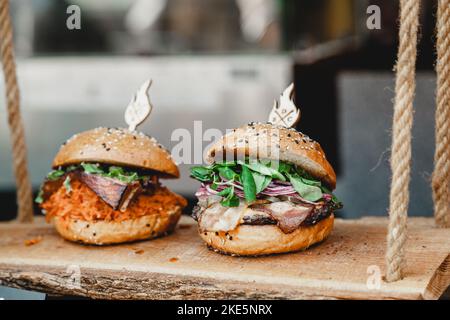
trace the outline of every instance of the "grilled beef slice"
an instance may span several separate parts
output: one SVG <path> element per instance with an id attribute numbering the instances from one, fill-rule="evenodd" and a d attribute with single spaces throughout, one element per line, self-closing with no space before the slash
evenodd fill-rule
<path id="1" fill-rule="evenodd" d="M 278 225 L 284 233 L 289 233 L 294 231 L 301 226 L 310 226 L 327 217 L 331 214 L 333 210 L 329 204 L 321 202 L 314 205 L 309 203 L 294 203 L 287 201 L 280 201 L 282 202 L 277 202 L 262 204 L 256 204 L 248 206 L 250 210 L 246 210 L 243 214 L 240 224 L 247 225 Z M 199 221 L 209 206 L 204 205 L 209 202 L 202 200 L 194 208 L 192 215 L 195 220 Z M 219 211 L 215 214 L 219 214 L 223 211 Z M 212 214 L 208 210 L 208 215 Z M 224 212 L 228 208 L 224 208 Z"/>

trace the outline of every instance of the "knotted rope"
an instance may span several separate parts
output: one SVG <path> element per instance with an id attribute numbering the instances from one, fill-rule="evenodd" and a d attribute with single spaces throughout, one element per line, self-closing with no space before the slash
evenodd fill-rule
<path id="1" fill-rule="evenodd" d="M 435 119 L 436 123 L 435 132 L 436 142 L 435 159 L 434 157 L 435 166 L 433 174 L 432 184 L 434 204 L 434 209 L 436 224 L 442 227 L 450 227 L 450 0 L 439 0 L 438 5 L 437 30 L 437 62 L 436 66 L 437 76 L 437 85 L 436 100 L 437 106 Z"/>
<path id="2" fill-rule="evenodd" d="M 13 49 L 13 40 L 12 29 L 9 12 L 9 4 L 8 0 L 0 0 L 0 52 L 5 81 L 6 97 L 8 116 L 8 121 L 11 133 L 13 164 L 17 188 L 18 215 L 17 219 L 21 222 L 31 222 L 33 218 L 32 188 L 29 178 L 27 166 L 27 156 L 24 131 L 20 110 L 19 90 L 16 75 L 16 68 Z"/>
<path id="3" fill-rule="evenodd" d="M 401 278 L 405 264 L 404 247 L 407 236 L 407 213 L 409 201 L 409 190 L 411 159 L 411 133 L 413 118 L 413 104 L 415 88 L 415 72 L 418 23 L 420 0 L 400 0 L 400 20 L 399 43 L 396 71 L 396 77 L 392 145 L 391 163 L 392 177 L 390 193 L 389 222 L 387 240 L 386 265 L 386 281 L 395 281 Z"/>

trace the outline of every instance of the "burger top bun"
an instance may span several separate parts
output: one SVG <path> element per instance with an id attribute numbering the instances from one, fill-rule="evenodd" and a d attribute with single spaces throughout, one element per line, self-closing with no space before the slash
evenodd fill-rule
<path id="1" fill-rule="evenodd" d="M 242 156 L 248 156 L 254 158 L 284 161 L 295 164 L 303 169 L 314 177 L 320 180 L 333 190 L 336 185 L 336 175 L 332 167 L 326 158 L 324 152 L 319 144 L 305 135 L 292 128 L 288 128 L 280 126 L 276 126 L 269 123 L 249 123 L 249 124 L 234 130 L 221 138 L 207 150 L 207 162 L 212 163 L 217 159 L 224 159 L 223 153 L 226 152 L 227 157 Z"/>
<path id="2" fill-rule="evenodd" d="M 156 171 L 166 178 L 179 178 L 179 171 L 177 166 L 173 161 L 168 151 L 163 148 L 154 138 L 139 132 L 132 132 L 126 129 L 120 128 L 100 128 L 82 132 L 73 136 L 62 145 L 53 162 L 52 166 L 55 168 L 62 166 L 74 165 L 83 162 L 93 162 L 141 169 L 144 170 Z"/>

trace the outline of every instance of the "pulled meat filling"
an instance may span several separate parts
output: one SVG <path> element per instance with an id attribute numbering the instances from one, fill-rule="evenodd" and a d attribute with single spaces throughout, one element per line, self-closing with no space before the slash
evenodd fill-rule
<path id="1" fill-rule="evenodd" d="M 185 207 L 187 203 L 185 199 L 170 191 L 166 188 L 161 186 L 156 187 L 151 193 L 145 191 L 132 199 L 124 211 L 116 210 L 99 197 L 95 192 L 79 179 L 73 179 L 70 183 L 70 192 L 66 187 L 61 184 L 58 189 L 51 194 L 40 206 L 46 213 L 46 219 L 49 221 L 53 217 L 58 217 L 93 221 L 100 220 L 121 222 L 125 220 L 138 218 L 147 215 L 158 214 L 162 215 L 166 214 L 177 207 Z"/>

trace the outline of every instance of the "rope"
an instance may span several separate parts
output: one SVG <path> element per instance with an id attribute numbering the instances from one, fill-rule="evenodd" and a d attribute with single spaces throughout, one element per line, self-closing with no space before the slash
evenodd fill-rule
<path id="1" fill-rule="evenodd" d="M 19 106 L 20 102 L 19 91 L 16 75 L 16 69 L 13 50 L 13 43 L 12 28 L 9 13 L 9 4 L 8 0 L 0 0 L 0 52 L 3 68 L 5 80 L 6 96 L 8 115 L 8 121 L 11 132 L 12 148 L 13 164 L 17 187 L 18 221 L 23 222 L 31 222 L 33 218 L 32 188 L 29 178 L 27 166 L 27 157 L 24 130 Z"/>
<path id="2" fill-rule="evenodd" d="M 415 86 L 415 73 L 418 20 L 420 5 L 420 0 L 400 0 L 400 20 L 399 43 L 396 71 L 396 79 L 393 127 L 391 162 L 392 177 L 390 193 L 389 221 L 387 241 L 386 264 L 387 268 L 386 277 L 387 282 L 400 280 L 406 263 L 404 253 L 404 246 L 407 236 L 407 213 L 409 201 L 409 190 L 411 159 L 411 133 L 413 118 L 413 105 Z"/>
<path id="3" fill-rule="evenodd" d="M 450 227 L 450 0 L 439 0 L 438 5 L 437 32 L 437 62 L 436 66 L 437 76 L 437 87 L 436 100 L 437 106 L 435 119 L 436 123 L 435 133 L 436 141 L 436 148 L 434 161 L 435 165 L 432 182 L 434 205 L 435 220 L 437 225 L 443 227 Z"/>

